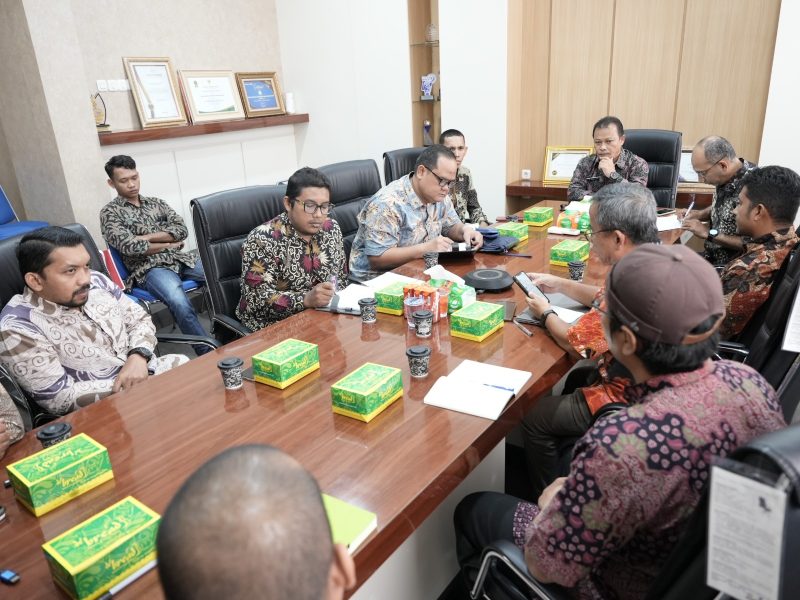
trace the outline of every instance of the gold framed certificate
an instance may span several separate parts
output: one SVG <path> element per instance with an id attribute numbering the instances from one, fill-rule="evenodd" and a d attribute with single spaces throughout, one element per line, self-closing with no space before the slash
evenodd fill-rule
<path id="1" fill-rule="evenodd" d="M 197 123 L 243 119 L 245 115 L 233 72 L 229 71 L 194 71 L 180 70 L 179 74 L 181 87 L 192 122 Z"/>
<path id="2" fill-rule="evenodd" d="M 254 117 L 285 114 L 285 110 L 276 72 L 258 72 L 256 73 L 236 73 L 236 78 L 247 118 Z"/>
<path id="3" fill-rule="evenodd" d="M 129 80 L 135 105 L 143 128 L 183 125 L 187 125 L 187 120 L 182 103 L 177 93 L 178 87 L 172 66 L 169 58 L 162 57 L 154 58 L 130 57 L 123 57 L 124 67 Z"/>
<path id="4" fill-rule="evenodd" d="M 544 184 L 564 185 L 568 185 L 580 160 L 593 153 L 593 147 L 578 147 L 546 146 L 545 162 L 542 179 Z"/>

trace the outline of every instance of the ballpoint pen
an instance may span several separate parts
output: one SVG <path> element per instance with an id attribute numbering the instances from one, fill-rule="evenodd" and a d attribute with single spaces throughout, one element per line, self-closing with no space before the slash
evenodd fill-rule
<path id="1" fill-rule="evenodd" d="M 693 199 L 692 201 L 684 214 L 682 219 L 681 220 L 681 224 L 683 224 L 683 222 L 688 214 L 692 210 L 695 203 L 695 202 Z"/>
<path id="2" fill-rule="evenodd" d="M 511 320 L 526 336 L 531 337 L 535 334 L 531 331 L 515 319 Z"/>

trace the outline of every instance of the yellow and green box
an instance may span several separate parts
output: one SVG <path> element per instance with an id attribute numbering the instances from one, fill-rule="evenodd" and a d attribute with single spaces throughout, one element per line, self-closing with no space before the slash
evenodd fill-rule
<path id="1" fill-rule="evenodd" d="M 293 338 L 289 338 L 252 357 L 253 374 L 255 381 L 281 389 L 285 388 L 312 372 L 320 368 L 318 345 Z"/>
<path id="2" fill-rule="evenodd" d="M 113 478 L 113 474 L 109 456 L 106 448 L 85 434 L 79 434 L 7 466 L 7 471 L 17 499 L 36 516 L 41 516 L 74 498 Z"/>
<path id="3" fill-rule="evenodd" d="M 533 206 L 524 210 L 524 224 L 531 226 L 543 226 L 548 225 L 553 222 L 554 216 L 554 212 L 552 207 L 548 207 Z"/>
<path id="4" fill-rule="evenodd" d="M 112 587 L 156 558 L 156 536 L 161 516 L 130 496 L 42 545 L 54 581 L 75 600 L 91 600 L 100 596 Z"/>
<path id="5" fill-rule="evenodd" d="M 377 311 L 388 314 L 397 315 L 402 315 L 404 311 L 404 288 L 408 283 L 397 281 L 382 289 L 375 292 L 375 297 L 377 301 Z"/>
<path id="6" fill-rule="evenodd" d="M 366 363 L 331 386 L 332 404 L 333 412 L 366 422 L 370 421 L 384 410 L 403 394 L 401 369 L 384 366 L 373 363 Z"/>
<path id="7" fill-rule="evenodd" d="M 450 317 L 450 328 L 451 336 L 463 338 L 475 341 L 482 341 L 490 335 L 503 327 L 503 318 L 504 310 L 502 305 L 477 301 L 453 313 Z"/>
<path id="8" fill-rule="evenodd" d="M 498 223 L 493 227 L 503 236 L 508 236 L 516 238 L 521 241 L 528 240 L 528 227 L 525 223 L 515 222 Z"/>
<path id="9" fill-rule="evenodd" d="M 550 265 L 566 266 L 570 261 L 585 261 L 589 255 L 590 245 L 588 241 L 576 240 L 564 240 L 551 247 L 550 254 Z"/>

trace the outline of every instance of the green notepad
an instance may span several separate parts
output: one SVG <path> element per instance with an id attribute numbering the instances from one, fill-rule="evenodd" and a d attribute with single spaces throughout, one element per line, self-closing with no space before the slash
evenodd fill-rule
<path id="1" fill-rule="evenodd" d="M 326 494 L 322 494 L 324 504 L 331 527 L 334 543 L 342 543 L 347 545 L 349 551 L 352 555 L 360 545 L 377 527 L 377 518 L 375 514 Z"/>

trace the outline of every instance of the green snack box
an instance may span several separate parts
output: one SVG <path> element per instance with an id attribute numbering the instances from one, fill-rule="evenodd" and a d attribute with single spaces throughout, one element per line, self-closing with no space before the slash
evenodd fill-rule
<path id="1" fill-rule="evenodd" d="M 528 227 L 525 223 L 515 222 L 498 223 L 493 227 L 503 236 L 509 236 L 514 237 L 521 241 L 528 240 Z"/>
<path id="2" fill-rule="evenodd" d="M 54 581 L 75 600 L 92 600 L 102 595 L 111 588 L 156 558 L 156 549 L 155 545 L 160 516 L 143 504 L 130 496 L 42 545 Z"/>
<path id="3" fill-rule="evenodd" d="M 315 370 L 319 369 L 319 354 L 318 345 L 291 338 L 289 338 L 252 357 L 254 380 L 280 389 L 284 389 Z"/>
<path id="4" fill-rule="evenodd" d="M 404 311 L 404 288 L 408 283 L 397 281 L 380 290 L 375 292 L 375 297 L 377 301 L 377 311 L 388 314 L 397 315 L 402 315 Z"/>
<path id="5" fill-rule="evenodd" d="M 590 245 L 588 241 L 576 240 L 564 240 L 551 247 L 550 254 L 550 265 L 566 266 L 570 261 L 585 261 L 589 255 Z"/>
<path id="6" fill-rule="evenodd" d="M 431 279 L 428 284 L 437 289 L 445 287 L 449 290 L 448 313 L 452 313 L 477 301 L 476 291 L 473 287 L 465 285 L 460 285 L 451 281 L 442 279 Z"/>
<path id="7" fill-rule="evenodd" d="M 544 207 L 534 206 L 524 210 L 524 224 L 531 226 L 544 226 L 553 222 L 554 216 L 554 212 L 552 207 Z"/>
<path id="8" fill-rule="evenodd" d="M 450 330 L 451 336 L 463 338 L 475 341 L 482 341 L 490 335 L 503 327 L 503 318 L 504 310 L 502 305 L 478 301 L 451 314 Z"/>
<path id="9" fill-rule="evenodd" d="M 7 466 L 7 471 L 17 499 L 29 510 L 38 517 L 113 478 L 113 474 L 107 449 L 85 434 L 79 434 Z"/>
<path id="10" fill-rule="evenodd" d="M 331 386 L 332 412 L 357 419 L 368 423 L 403 394 L 401 369 L 384 366 L 373 363 L 366 363 Z"/>

